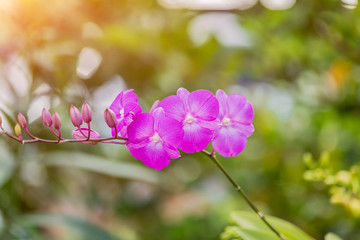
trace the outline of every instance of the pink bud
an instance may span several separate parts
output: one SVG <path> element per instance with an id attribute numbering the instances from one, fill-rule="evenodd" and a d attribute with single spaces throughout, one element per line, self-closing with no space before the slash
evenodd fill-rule
<path id="1" fill-rule="evenodd" d="M 80 127 L 80 126 L 83 122 L 81 117 L 81 113 L 80 112 L 75 106 L 71 105 L 70 112 L 70 117 L 72 122 L 75 127 Z"/>
<path id="2" fill-rule="evenodd" d="M 0 128 L 2 125 L 2 117 L 0 115 Z"/>
<path id="3" fill-rule="evenodd" d="M 22 113 L 18 113 L 17 119 L 20 127 L 24 129 L 25 128 L 27 127 L 27 123 L 26 119 Z"/>
<path id="4" fill-rule="evenodd" d="M 61 125 L 61 120 L 59 114 L 56 112 L 54 112 L 53 116 L 53 120 L 54 128 L 58 130 L 60 129 Z"/>
<path id="5" fill-rule="evenodd" d="M 42 114 L 43 122 L 46 125 L 44 126 L 51 127 L 52 125 L 52 117 L 50 113 L 47 109 L 43 108 Z"/>
<path id="6" fill-rule="evenodd" d="M 91 116 L 92 118 L 92 112 L 90 107 L 85 101 L 82 106 L 82 118 L 85 123 L 90 123 L 92 119 Z"/>
<path id="7" fill-rule="evenodd" d="M 110 109 L 106 109 L 104 112 L 104 117 L 105 121 L 110 128 L 115 128 L 116 126 L 116 121 L 117 123 L 115 113 Z"/>

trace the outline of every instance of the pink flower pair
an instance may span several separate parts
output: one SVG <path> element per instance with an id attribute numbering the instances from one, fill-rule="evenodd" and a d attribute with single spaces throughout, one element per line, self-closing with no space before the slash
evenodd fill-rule
<path id="1" fill-rule="evenodd" d="M 110 108 L 114 111 L 118 120 L 118 129 L 123 129 L 120 132 L 123 137 L 127 134 L 129 139 L 127 145 L 129 150 L 135 158 L 142 160 L 148 167 L 160 170 L 167 166 L 170 162 L 171 158 L 179 158 L 180 154 L 177 149 L 190 153 L 202 151 L 212 140 L 215 151 L 224 156 L 235 156 L 242 152 L 247 142 L 247 138 L 253 133 L 254 129 L 252 124 L 253 116 L 253 109 L 250 103 L 243 96 L 236 94 L 228 96 L 223 90 L 218 90 L 216 97 L 209 91 L 205 90 L 198 90 L 191 93 L 181 87 L 175 95 L 170 96 L 155 104 L 149 113 L 141 113 L 141 109 L 137 102 L 136 95 L 130 90 L 119 94 L 113 103 Z"/>

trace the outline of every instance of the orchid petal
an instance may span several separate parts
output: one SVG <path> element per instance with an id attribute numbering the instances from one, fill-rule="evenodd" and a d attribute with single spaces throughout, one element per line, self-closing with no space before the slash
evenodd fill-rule
<path id="1" fill-rule="evenodd" d="M 244 124 L 249 124 L 253 121 L 254 113 L 252 106 L 246 99 L 244 96 L 237 94 L 233 94 L 228 97 L 227 102 L 228 107 L 229 111 L 228 113 L 228 117 L 233 120 Z"/>
<path id="2" fill-rule="evenodd" d="M 81 128 L 82 133 L 79 130 L 79 129 L 74 130 L 72 134 L 74 138 L 78 140 L 82 140 L 87 139 L 87 137 L 89 133 L 89 129 L 87 128 Z M 95 131 L 91 130 L 90 131 L 90 138 L 93 139 L 97 139 L 101 137 L 100 134 Z M 90 144 L 94 145 L 98 144 L 97 142 L 89 141 L 85 141 L 80 143 L 86 144 Z M 82 132 L 83 133 L 85 134 L 83 136 Z"/>
<path id="3" fill-rule="evenodd" d="M 126 90 L 123 95 L 122 101 L 122 105 L 124 106 L 129 103 L 133 102 L 137 102 L 138 99 L 136 95 L 133 91 L 135 90 L 132 89 L 128 89 L 130 90 Z"/>
<path id="4" fill-rule="evenodd" d="M 126 146 L 132 155 L 137 159 L 141 159 L 143 157 L 144 147 L 150 143 L 150 140 L 148 139 L 146 139 L 138 143 L 127 142 Z"/>
<path id="5" fill-rule="evenodd" d="M 165 118 L 165 112 L 163 108 L 161 107 L 159 107 L 157 108 L 151 112 L 152 117 L 153 115 L 154 121 L 154 129 L 157 130 L 159 129 L 159 122 L 162 121 L 163 118 Z"/>
<path id="6" fill-rule="evenodd" d="M 136 102 L 128 102 L 128 103 L 124 105 L 124 116 L 126 116 L 130 114 L 132 111 L 132 114 L 137 115 L 135 114 L 141 113 L 142 110 L 141 109 L 140 105 Z"/>
<path id="7" fill-rule="evenodd" d="M 158 134 L 167 145 L 170 145 L 176 148 L 179 147 L 183 139 L 184 133 L 183 129 L 182 128 L 182 123 L 172 118 L 167 117 L 163 117 L 161 121 L 159 121 L 158 129 Z"/>
<path id="8" fill-rule="evenodd" d="M 150 113 L 152 113 L 158 106 L 160 102 L 159 100 L 156 100 L 153 104 L 150 110 Z"/>
<path id="9" fill-rule="evenodd" d="M 216 93 L 216 97 L 219 103 L 219 112 L 218 119 L 222 119 L 227 113 L 228 112 L 227 101 L 227 95 L 223 90 L 219 89 Z"/>
<path id="10" fill-rule="evenodd" d="M 175 148 L 171 146 L 168 146 L 164 147 L 165 150 L 171 158 L 177 158 L 181 157 L 181 156 L 178 150 Z"/>
<path id="11" fill-rule="evenodd" d="M 192 115 L 198 118 L 209 121 L 214 120 L 216 119 L 219 113 L 219 105 L 218 101 L 214 95 L 209 91 L 205 90 L 198 90 L 191 93 L 190 94 L 188 99 L 189 103 L 190 111 Z"/>
<path id="12" fill-rule="evenodd" d="M 201 119 L 197 119 L 196 122 L 200 125 L 205 128 L 207 128 L 211 130 L 214 130 L 220 127 L 221 123 L 221 122 L 217 120 L 211 121 L 206 121 Z"/>
<path id="13" fill-rule="evenodd" d="M 180 98 L 184 105 L 186 111 L 189 110 L 188 99 L 188 98 L 190 94 L 190 93 L 187 89 L 183 88 L 179 88 L 177 92 L 177 96 Z"/>
<path id="14" fill-rule="evenodd" d="M 181 150 L 188 153 L 197 152 L 201 151 L 206 148 L 206 147 L 210 142 L 211 141 L 213 136 L 212 131 L 208 129 L 203 127 L 196 123 L 191 123 L 193 124 L 186 124 L 183 126 L 184 132 L 184 136 L 180 149 Z"/>
<path id="15" fill-rule="evenodd" d="M 161 143 L 155 143 L 150 141 L 150 142 L 145 145 L 144 147 L 140 148 L 133 147 L 130 143 L 128 146 L 128 148 L 135 158 L 140 159 L 144 164 L 150 168 L 153 168 L 157 170 L 160 170 L 164 168 L 170 163 L 171 159 L 169 155 L 165 150 L 162 145 Z"/>
<path id="16" fill-rule="evenodd" d="M 123 92 L 120 92 L 116 97 L 114 101 L 112 103 L 109 108 L 113 111 L 118 119 L 121 117 L 120 111 L 122 110 L 120 109 L 123 109 L 122 99 L 124 94 Z"/>
<path id="17" fill-rule="evenodd" d="M 167 97 L 160 102 L 158 106 L 158 107 L 162 107 L 165 111 L 167 116 L 171 117 L 179 121 L 181 121 L 185 119 L 186 114 L 185 110 L 184 105 L 180 97 L 174 95 L 170 95 L 172 96 Z"/>
<path id="18" fill-rule="evenodd" d="M 141 141 L 154 135 L 154 120 L 152 116 L 148 113 L 141 113 L 137 115 L 136 116 L 133 122 L 129 125 L 127 129 L 128 137 L 130 142 L 137 143 Z"/>
<path id="19" fill-rule="evenodd" d="M 237 130 L 238 131 L 244 135 L 244 136 L 249 137 L 253 134 L 254 130 L 254 128 L 253 124 L 244 124 L 236 122 L 232 122 L 231 125 L 232 126 L 236 128 Z"/>
<path id="20" fill-rule="evenodd" d="M 238 129 L 234 127 L 226 126 L 228 127 L 222 127 L 215 131 L 214 133 L 214 137 L 213 142 L 212 144 L 214 148 L 219 154 L 224 156 L 226 157 L 235 156 L 241 153 L 244 149 L 246 145 L 247 141 L 247 139 L 245 135 Z"/>

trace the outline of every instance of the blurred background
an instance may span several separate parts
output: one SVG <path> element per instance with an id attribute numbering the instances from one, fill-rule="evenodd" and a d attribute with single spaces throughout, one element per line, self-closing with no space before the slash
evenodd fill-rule
<path id="1" fill-rule="evenodd" d="M 180 86 L 190 90 L 207 89 L 215 93 L 217 89 L 224 89 L 228 94 L 238 93 L 248 98 L 255 108 L 255 131 L 243 153 L 236 157 L 219 159 L 264 213 L 279 217 L 295 224 L 318 240 L 328 232 L 333 232 L 345 239 L 360 239 L 360 179 L 359 172 L 360 148 L 360 14 L 357 0 L 136 0 L 52 0 L 0 0 L 0 108 L 4 128 L 12 131 L 18 111 L 27 116 L 33 134 L 47 138 L 52 137 L 39 118 L 43 107 L 60 113 L 62 120 L 62 134 L 70 139 L 73 128 L 69 116 L 70 104 L 80 107 L 84 99 L 91 105 L 94 113 L 93 128 L 105 136 L 111 134 L 103 120 L 103 113 L 120 91 L 133 88 L 144 111 L 148 111 L 154 101 L 175 93 Z M 210 160 L 201 154 L 182 154 L 182 158 L 175 160 L 163 171 L 148 169 L 139 161 L 133 158 L 123 146 L 105 144 L 93 146 L 78 144 L 58 145 L 36 144 L 23 146 L 4 137 L 0 137 L 0 239 L 72 239 L 179 240 L 218 239 L 228 224 L 229 214 L 236 210 L 250 210 Z"/>

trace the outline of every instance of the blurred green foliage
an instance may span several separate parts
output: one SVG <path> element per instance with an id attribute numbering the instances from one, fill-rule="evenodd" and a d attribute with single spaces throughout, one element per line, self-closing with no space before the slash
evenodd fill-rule
<path id="1" fill-rule="evenodd" d="M 308 154 L 304 155 L 304 161 L 307 166 L 310 169 L 304 172 L 304 179 L 310 181 L 316 181 L 321 182 L 329 187 L 329 193 L 331 194 L 330 203 L 342 205 L 348 209 L 353 215 L 355 217 L 360 218 L 360 191 L 359 186 L 360 182 L 359 165 L 353 165 L 350 170 L 334 170 L 330 162 L 329 154 L 325 152 L 321 155 L 319 163 L 315 162 L 311 155 Z"/>
<path id="2" fill-rule="evenodd" d="M 44 137 L 51 137 L 39 118 L 43 106 L 59 112 L 62 118 L 62 131 L 65 137 L 71 137 L 72 126 L 68 114 L 70 103 L 79 106 L 86 99 L 94 109 L 94 128 L 104 135 L 110 134 L 102 118 L 102 113 L 117 93 L 126 88 L 134 88 L 143 108 L 146 112 L 154 101 L 175 93 L 180 86 L 193 90 L 203 88 L 215 91 L 220 88 L 230 93 L 241 93 L 253 103 L 255 110 L 254 126 L 256 130 L 243 153 L 233 158 L 219 158 L 230 173 L 265 213 L 290 221 L 315 238 L 320 240 L 330 231 L 345 239 L 360 239 L 358 206 L 352 211 L 350 199 L 358 199 L 359 173 L 357 169 L 360 157 L 360 80 L 360 8 L 348 9 L 341 0 L 320 1 L 312 0 L 297 1 L 290 9 L 274 11 L 266 9 L 260 2 L 247 10 L 202 10 L 166 8 L 154 0 L 75 0 L 14 0 L 8 9 L 4 1 L 0 13 L 0 107 L 4 127 L 10 130 L 15 124 L 17 112 L 23 112 L 31 121 L 30 129 L 34 134 Z M 0 229 L 4 225 L 1 239 L 89 239 L 65 224 L 42 226 L 25 224 L 21 219 L 30 214 L 58 216 L 60 220 L 65 216 L 85 221 L 87 226 L 95 226 L 115 238 L 134 240 L 141 239 L 219 239 L 231 212 L 247 208 L 223 177 L 205 156 L 183 154 L 183 158 L 174 161 L 162 172 L 150 170 L 137 161 L 122 147 L 106 145 L 52 145 L 40 144 L 23 146 L 1 136 L 0 141 L 0 208 L 4 216 L 0 220 Z M 307 151 L 316 159 L 324 152 L 329 152 L 327 164 L 313 160 L 303 165 L 302 158 Z M 328 239 L 337 239 L 332 234 Z"/>

